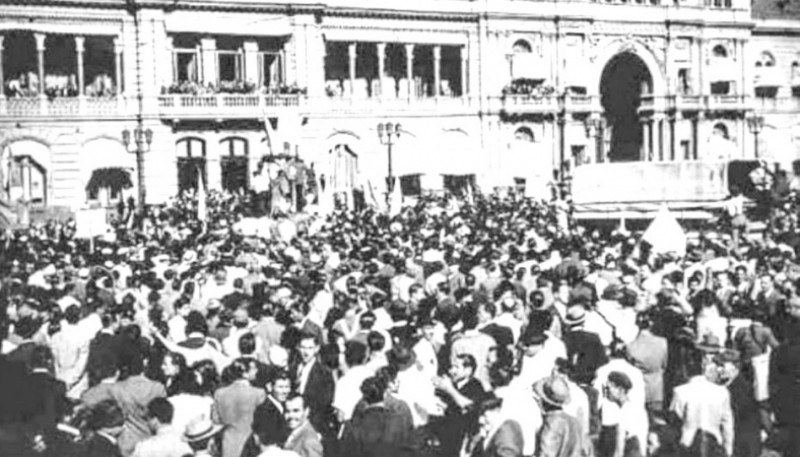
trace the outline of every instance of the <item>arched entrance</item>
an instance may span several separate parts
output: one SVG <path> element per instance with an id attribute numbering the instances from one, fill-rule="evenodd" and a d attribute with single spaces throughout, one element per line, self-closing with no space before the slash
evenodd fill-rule
<path id="1" fill-rule="evenodd" d="M 640 159 L 643 139 L 643 135 L 639 123 L 638 109 L 641 103 L 642 95 L 652 93 L 653 78 L 644 61 L 637 55 L 631 52 L 622 52 L 611 59 L 603 70 L 600 82 L 601 101 L 609 127 L 610 141 L 609 160 L 614 161 L 635 161 Z"/>

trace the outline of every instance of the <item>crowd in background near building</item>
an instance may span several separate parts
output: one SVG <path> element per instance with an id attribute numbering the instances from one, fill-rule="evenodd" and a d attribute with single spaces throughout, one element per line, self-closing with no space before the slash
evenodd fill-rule
<path id="1" fill-rule="evenodd" d="M 468 199 L 424 197 L 392 218 L 368 208 L 301 220 L 289 230 L 275 230 L 270 236 L 248 237 L 235 230 L 248 206 L 241 197 L 182 198 L 162 208 L 151 208 L 141 230 L 119 223 L 114 232 L 93 243 L 74 237 L 75 224 L 56 222 L 4 233 L 0 239 L 2 356 L 0 360 L 0 455 L 122 457 L 418 456 L 545 457 L 723 456 L 800 455 L 800 269 L 794 225 L 775 222 L 763 238 L 742 236 L 741 204 L 729 205 L 732 232 L 709 225 L 687 243 L 685 255 L 658 254 L 635 234 L 622 229 L 587 229 L 571 222 L 567 205 L 507 197 L 470 195 Z M 207 207 L 207 217 L 197 218 L 197 206 Z"/>

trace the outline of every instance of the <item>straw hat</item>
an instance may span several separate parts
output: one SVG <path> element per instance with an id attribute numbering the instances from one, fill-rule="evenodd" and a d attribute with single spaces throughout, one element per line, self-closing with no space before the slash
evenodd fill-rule
<path id="1" fill-rule="evenodd" d="M 184 436 L 187 442 L 196 442 L 204 440 L 214 436 L 222 430 L 224 426 L 213 423 L 208 417 L 203 417 L 188 424 L 185 431 Z"/>

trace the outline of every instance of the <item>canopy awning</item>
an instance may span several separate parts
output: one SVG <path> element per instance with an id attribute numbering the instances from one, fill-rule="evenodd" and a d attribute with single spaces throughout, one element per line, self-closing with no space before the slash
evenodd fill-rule
<path id="1" fill-rule="evenodd" d="M 107 188 L 114 192 L 116 192 L 133 187 L 133 183 L 130 175 L 130 171 L 122 168 L 113 167 L 111 168 L 100 168 L 93 171 L 86 188 L 86 191 L 93 192 L 103 188 Z"/>

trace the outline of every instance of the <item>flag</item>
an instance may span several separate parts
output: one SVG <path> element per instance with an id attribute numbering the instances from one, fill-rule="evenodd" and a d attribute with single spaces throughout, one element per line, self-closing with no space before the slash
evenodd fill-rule
<path id="1" fill-rule="evenodd" d="M 669 210 L 666 205 L 662 205 L 654 219 L 642 237 L 642 240 L 648 242 L 652 247 L 652 252 L 658 254 L 672 253 L 677 254 L 681 257 L 685 255 L 687 239 L 685 233 L 674 216 Z"/>
<path id="2" fill-rule="evenodd" d="M 471 183 L 467 183 L 466 190 L 466 203 L 470 206 L 474 206 L 474 202 L 473 187 Z"/>
<path id="3" fill-rule="evenodd" d="M 207 218 L 207 210 L 206 193 L 204 179 L 201 171 L 198 166 L 197 173 L 198 171 L 198 182 L 197 195 L 198 199 L 197 208 L 198 213 L 197 214 L 198 220 L 202 222 L 206 222 Z"/>
<path id="4" fill-rule="evenodd" d="M 368 185 L 370 200 L 370 205 L 380 212 L 384 211 L 384 205 L 382 205 L 376 196 L 375 190 L 373 185 L 371 181 L 368 181 Z"/>
<path id="5" fill-rule="evenodd" d="M 393 217 L 401 213 L 402 207 L 402 192 L 401 187 L 398 182 L 396 182 L 390 197 L 389 216 Z"/>

